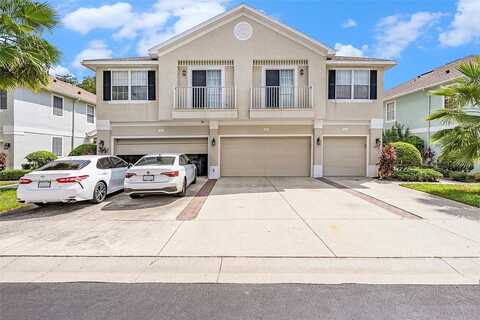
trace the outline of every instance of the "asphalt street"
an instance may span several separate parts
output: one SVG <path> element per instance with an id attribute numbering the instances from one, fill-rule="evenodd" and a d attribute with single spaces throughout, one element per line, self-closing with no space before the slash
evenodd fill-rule
<path id="1" fill-rule="evenodd" d="M 150 319 L 193 319 L 197 320 L 228 319 L 385 319 L 477 319 L 480 312 L 480 286 L 474 285 L 452 286 L 400 285 L 361 285 L 355 284 L 333 285 L 303 285 L 289 284 L 267 285 L 197 284 L 150 284 L 76 283 L 46 283 L 41 284 L 27 283 L 2 283 L 0 287 L 0 320 L 43 319 L 55 320 L 78 319 L 133 319 L 137 320 Z"/>

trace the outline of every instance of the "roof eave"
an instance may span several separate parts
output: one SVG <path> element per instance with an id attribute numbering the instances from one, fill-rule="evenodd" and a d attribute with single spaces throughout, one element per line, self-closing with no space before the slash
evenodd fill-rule
<path id="1" fill-rule="evenodd" d="M 389 96 L 385 95 L 384 100 L 384 101 L 391 100 L 407 95 L 420 91 L 422 91 L 429 90 L 438 86 L 446 84 L 453 81 L 458 78 L 457 76 L 457 78 L 453 78 L 443 81 L 438 82 L 430 85 L 417 88 L 401 93 L 395 94 L 397 95 Z"/>

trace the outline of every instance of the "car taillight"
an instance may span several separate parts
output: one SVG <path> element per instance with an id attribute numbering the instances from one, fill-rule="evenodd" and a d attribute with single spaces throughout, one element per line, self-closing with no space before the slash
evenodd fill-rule
<path id="1" fill-rule="evenodd" d="M 28 184 L 32 183 L 32 180 L 27 178 L 20 178 L 19 180 L 19 184 Z"/>
<path id="2" fill-rule="evenodd" d="M 136 176 L 136 174 L 134 173 L 128 172 L 125 174 L 125 178 L 130 178 L 134 176 Z"/>
<path id="3" fill-rule="evenodd" d="M 179 175 L 179 171 L 171 171 L 167 172 L 163 172 L 162 174 L 167 176 L 170 177 L 177 177 Z"/>
<path id="4" fill-rule="evenodd" d="M 86 175 L 82 175 L 84 176 L 76 176 L 60 178 L 56 179 L 57 183 L 74 183 L 79 182 L 88 178 L 90 176 Z"/>

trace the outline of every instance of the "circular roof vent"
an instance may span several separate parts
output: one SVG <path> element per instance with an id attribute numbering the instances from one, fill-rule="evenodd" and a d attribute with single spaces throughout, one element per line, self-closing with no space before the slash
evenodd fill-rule
<path id="1" fill-rule="evenodd" d="M 247 22 L 242 21 L 236 24 L 233 31 L 234 34 L 237 39 L 243 41 L 250 39 L 253 33 L 253 27 Z"/>

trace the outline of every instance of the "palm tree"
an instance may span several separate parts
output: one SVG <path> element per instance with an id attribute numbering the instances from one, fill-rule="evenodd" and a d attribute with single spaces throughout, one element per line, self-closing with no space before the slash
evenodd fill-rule
<path id="1" fill-rule="evenodd" d="M 437 111 L 430 115 L 426 120 L 440 120 L 447 128 L 436 132 L 432 137 L 432 141 L 440 144 L 442 148 L 442 156 L 447 156 L 455 158 L 459 164 L 467 164 L 480 159 L 480 117 L 474 113 L 464 109 L 467 106 L 472 106 L 472 109 L 480 110 L 480 57 L 465 63 L 461 64 L 456 68 L 464 75 L 455 81 L 454 85 L 442 86 L 440 89 L 432 91 L 431 94 L 439 96 L 443 96 L 448 99 L 449 107 Z"/>
<path id="2" fill-rule="evenodd" d="M 0 0 L 0 89 L 4 90 L 21 86 L 36 90 L 48 84 L 48 72 L 51 66 L 57 63 L 60 54 L 58 50 L 41 36 L 43 32 L 52 30 L 58 23 L 58 18 L 54 10 L 48 4 L 36 2 L 29 0 Z"/>

